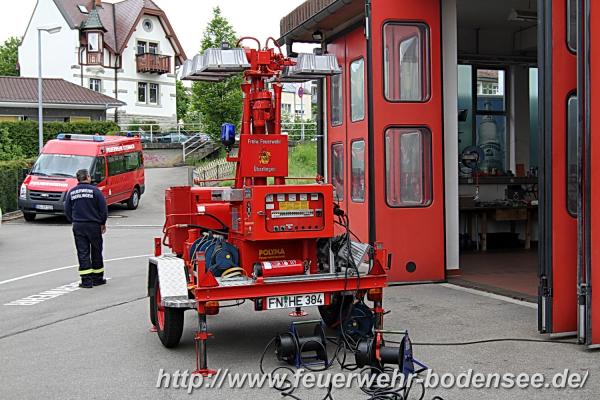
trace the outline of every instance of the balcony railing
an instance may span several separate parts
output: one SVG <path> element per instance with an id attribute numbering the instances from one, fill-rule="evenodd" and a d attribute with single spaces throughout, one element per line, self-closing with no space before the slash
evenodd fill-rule
<path id="1" fill-rule="evenodd" d="M 102 65 L 103 63 L 103 53 L 101 52 L 87 52 L 87 64 L 90 65 Z"/>
<path id="2" fill-rule="evenodd" d="M 140 73 L 152 73 L 163 74 L 171 72 L 171 56 L 160 55 L 156 54 L 148 53 L 140 54 L 136 55 L 137 71 Z"/>

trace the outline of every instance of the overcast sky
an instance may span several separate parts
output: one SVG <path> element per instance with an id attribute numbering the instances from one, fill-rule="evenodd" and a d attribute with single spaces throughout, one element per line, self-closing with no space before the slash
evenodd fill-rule
<path id="1" fill-rule="evenodd" d="M 305 0 L 154 0 L 156 4 L 165 11 L 188 57 L 192 57 L 198 52 L 203 31 L 208 23 L 214 7 L 220 5 L 222 13 L 231 23 L 239 36 L 256 36 L 263 42 L 269 36 L 279 37 L 279 20 Z M 12 36 L 22 36 L 37 0 L 0 0 L 0 44 Z M 82 4 L 88 1 L 82 0 Z M 113 0 L 107 2 L 118 2 Z"/>

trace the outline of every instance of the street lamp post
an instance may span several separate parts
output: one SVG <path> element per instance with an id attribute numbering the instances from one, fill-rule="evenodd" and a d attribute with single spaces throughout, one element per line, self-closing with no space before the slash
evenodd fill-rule
<path id="1" fill-rule="evenodd" d="M 39 149 L 39 153 L 43 152 L 42 151 L 43 145 L 43 91 L 42 68 L 42 51 L 41 42 L 42 32 L 47 32 L 50 34 L 58 33 L 61 29 L 60 25 L 55 27 L 37 27 L 38 33 L 38 131 Z"/>

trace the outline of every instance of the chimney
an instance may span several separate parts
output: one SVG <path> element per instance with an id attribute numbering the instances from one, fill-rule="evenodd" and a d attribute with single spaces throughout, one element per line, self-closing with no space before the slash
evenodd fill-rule
<path id="1" fill-rule="evenodd" d="M 102 7 L 102 0 L 94 0 L 95 2 L 95 6 L 98 7 Z"/>

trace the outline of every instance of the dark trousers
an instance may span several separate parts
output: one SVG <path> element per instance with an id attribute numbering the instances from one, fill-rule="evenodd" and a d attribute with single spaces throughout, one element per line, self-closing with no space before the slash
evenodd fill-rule
<path id="1" fill-rule="evenodd" d="M 102 252 L 103 248 L 103 239 L 100 224 L 91 222 L 89 223 L 73 222 L 73 230 L 79 263 L 79 272 L 82 282 L 100 280 L 103 278 L 104 268 Z"/>

